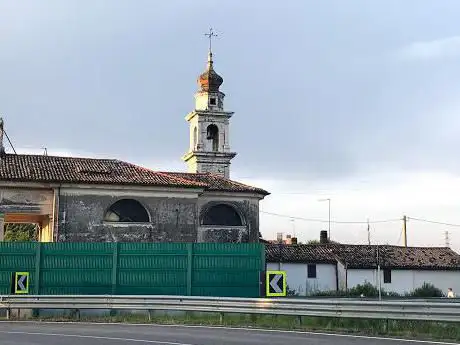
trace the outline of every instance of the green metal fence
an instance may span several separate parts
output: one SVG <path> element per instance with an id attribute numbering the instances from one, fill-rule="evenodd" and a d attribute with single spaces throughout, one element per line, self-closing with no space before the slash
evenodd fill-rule
<path id="1" fill-rule="evenodd" d="M 11 294 L 12 272 L 30 272 L 30 294 L 114 294 L 127 295 L 150 294 L 255 297 L 260 295 L 260 274 L 265 270 L 265 254 L 263 245 L 255 243 L 234 244 L 220 243 L 74 243 L 0 242 L 0 295 Z"/>

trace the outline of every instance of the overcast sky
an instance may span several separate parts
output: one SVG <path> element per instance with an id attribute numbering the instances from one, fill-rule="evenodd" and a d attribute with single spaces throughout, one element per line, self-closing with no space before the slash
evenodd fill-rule
<path id="1" fill-rule="evenodd" d="M 185 170 L 180 157 L 188 149 L 189 133 L 184 116 L 193 109 L 197 77 L 205 68 L 207 43 L 203 34 L 211 25 L 219 36 L 214 45 L 215 68 L 224 78 L 222 89 L 226 94 L 226 107 L 236 113 L 231 121 L 231 147 L 239 153 L 232 165 L 232 177 L 264 187 L 273 193 L 262 204 L 263 211 L 308 218 L 327 218 L 327 204 L 316 201 L 321 197 L 331 197 L 334 220 L 359 221 L 400 218 L 404 215 L 460 224 L 460 186 L 459 182 L 460 106 L 460 1 L 402 0 L 241 1 L 171 0 L 167 1 L 67 0 L 0 0 L 0 113 L 5 117 L 7 133 L 20 151 L 39 152 L 43 146 L 51 153 L 56 153 L 118 158 L 163 170 Z M 263 214 L 261 220 L 264 236 L 275 237 L 278 232 L 295 232 L 302 240 L 317 238 L 322 224 Z M 411 221 L 409 225 L 409 245 L 444 245 L 444 230 L 449 230 L 453 246 L 460 250 L 460 228 Z M 376 242 L 401 243 L 401 221 L 372 225 L 372 239 Z M 367 240 L 366 225 L 333 225 L 332 239 L 363 243 Z"/>

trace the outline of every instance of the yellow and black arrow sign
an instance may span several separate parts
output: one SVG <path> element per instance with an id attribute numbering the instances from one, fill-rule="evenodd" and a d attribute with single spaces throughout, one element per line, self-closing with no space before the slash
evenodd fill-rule
<path id="1" fill-rule="evenodd" d="M 14 293 L 17 294 L 28 294 L 29 292 L 29 272 L 15 272 L 14 277 Z"/>
<path id="2" fill-rule="evenodd" d="M 266 271 L 266 296 L 269 297 L 282 296 L 286 296 L 287 292 L 286 275 L 286 271 Z"/>

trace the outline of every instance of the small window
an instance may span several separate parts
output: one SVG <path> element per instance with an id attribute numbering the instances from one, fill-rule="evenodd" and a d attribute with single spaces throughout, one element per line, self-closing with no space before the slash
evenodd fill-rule
<path id="1" fill-rule="evenodd" d="M 391 282 L 391 270 L 389 269 L 384 269 L 383 271 L 384 279 L 384 283 L 386 284 L 390 284 Z"/>
<path id="2" fill-rule="evenodd" d="M 210 105 L 216 105 L 216 98 L 210 98 Z"/>
<path id="3" fill-rule="evenodd" d="M 308 265 L 307 273 L 307 277 L 310 278 L 316 278 L 317 276 L 316 265 L 314 264 L 309 265 L 311 264 Z"/>

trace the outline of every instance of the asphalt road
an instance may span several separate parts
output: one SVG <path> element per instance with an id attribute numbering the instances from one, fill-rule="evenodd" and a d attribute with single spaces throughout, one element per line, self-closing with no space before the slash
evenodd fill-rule
<path id="1" fill-rule="evenodd" d="M 68 323 L 64 324 L 52 323 L 17 322 L 0 322 L 0 345 L 7 345 L 132 345 L 136 344 L 183 345 L 293 345 L 301 344 L 316 345 L 393 345 L 404 344 L 408 345 L 415 344 L 444 344 L 439 342 L 417 342 L 366 337 L 340 336 L 322 334 L 250 330 L 221 328 L 172 326 L 134 325 Z"/>

